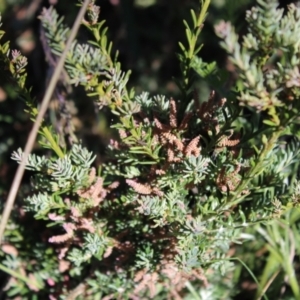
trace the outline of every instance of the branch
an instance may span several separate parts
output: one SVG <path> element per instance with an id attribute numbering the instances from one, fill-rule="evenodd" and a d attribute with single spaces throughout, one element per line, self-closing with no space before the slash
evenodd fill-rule
<path id="1" fill-rule="evenodd" d="M 75 21 L 68 40 L 65 48 L 59 60 L 51 79 L 47 90 L 42 101 L 41 107 L 30 134 L 25 147 L 23 159 L 17 170 L 11 187 L 1 220 L 0 227 L 0 243 L 2 242 L 3 236 L 5 229 L 7 223 L 19 188 L 24 172 L 28 156 L 31 152 L 39 129 L 48 106 L 51 97 L 58 81 L 63 68 L 66 57 L 72 43 L 77 33 L 85 13 L 89 4 L 90 4 L 90 0 L 85 0 L 79 12 Z"/>

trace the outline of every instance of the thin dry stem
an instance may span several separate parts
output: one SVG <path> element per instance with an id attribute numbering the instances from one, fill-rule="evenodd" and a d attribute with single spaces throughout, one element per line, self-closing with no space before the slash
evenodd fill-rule
<path id="1" fill-rule="evenodd" d="M 50 100 L 61 73 L 63 69 L 64 63 L 72 43 L 77 33 L 82 20 L 89 4 L 91 0 L 85 0 L 78 14 L 71 31 L 69 38 L 67 42 L 64 50 L 59 60 L 49 84 L 48 88 L 42 101 L 41 107 L 27 141 L 23 155 L 23 158 L 18 168 L 13 181 L 7 200 L 4 211 L 2 215 L 0 226 L 0 243 L 2 242 L 4 231 L 10 215 L 20 184 L 25 170 L 25 166 L 29 155 L 31 152 L 36 139 L 37 134 L 48 106 Z"/>

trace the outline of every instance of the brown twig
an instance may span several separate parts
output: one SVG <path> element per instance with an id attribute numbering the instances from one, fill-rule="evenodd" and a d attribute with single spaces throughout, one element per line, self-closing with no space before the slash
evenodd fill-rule
<path id="1" fill-rule="evenodd" d="M 64 50 L 59 60 L 51 79 L 47 90 L 42 101 L 41 107 L 32 129 L 29 135 L 25 148 L 23 158 L 18 168 L 13 181 L 2 216 L 0 226 L 0 243 L 2 242 L 3 236 L 5 229 L 7 223 L 19 188 L 24 172 L 27 160 L 29 155 L 32 150 L 37 134 L 43 119 L 45 113 L 48 107 L 49 102 L 63 68 L 66 57 L 72 43 L 77 33 L 85 13 L 90 2 L 90 0 L 85 0 L 78 14 L 71 31 L 69 38 L 67 42 Z"/>

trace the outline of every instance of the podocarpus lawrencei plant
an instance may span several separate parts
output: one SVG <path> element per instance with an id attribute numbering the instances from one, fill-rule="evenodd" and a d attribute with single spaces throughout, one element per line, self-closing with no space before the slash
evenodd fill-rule
<path id="1" fill-rule="evenodd" d="M 32 192 L 16 210 L 7 228 L 5 242 L 2 247 L 2 269 L 14 271 L 6 286 L 8 296 L 31 300 L 34 293 L 39 298 L 49 294 L 51 299 L 179 299 L 189 293 L 186 288 L 192 285 L 208 290 L 213 282 L 232 275 L 233 262 L 228 254 L 231 246 L 243 242 L 247 237 L 246 232 L 252 225 L 271 221 L 298 204 L 300 196 L 297 179 L 299 157 L 298 119 L 300 89 L 299 56 L 300 9 L 291 4 L 286 15 L 274 0 L 258 1 L 257 6 L 247 12 L 248 32 L 241 39 L 229 23 L 221 22 L 214 28 L 234 68 L 236 83 L 233 89 L 225 95 L 212 89 L 208 99 L 204 99 L 201 91 L 196 88 L 195 81 L 199 76 L 217 87 L 222 77 L 215 63 L 207 64 L 197 56 L 202 46 L 198 42 L 210 1 L 204 0 L 198 13 L 191 9 L 191 22 L 184 21 L 187 41 L 179 44 L 179 58 L 182 75 L 176 81 L 182 93 L 180 98 L 175 99 L 166 95 L 151 95 L 146 92 L 137 95 L 127 88 L 130 72 L 123 71 L 116 55 L 112 54 L 112 44 L 108 41 L 103 21 L 99 21 L 100 8 L 91 2 L 83 25 L 93 34 L 93 40 L 85 44 L 74 42 L 66 60 L 65 68 L 72 84 L 82 86 L 99 107 L 109 109 L 113 116 L 111 126 L 118 134 L 107 147 L 107 158 L 102 165 L 95 165 L 95 154 L 73 139 L 66 141 L 72 130 L 57 132 L 45 121 L 40 129 L 40 143 L 47 152 L 44 156 L 31 154 L 25 167 L 33 172 L 31 186 Z M 43 10 L 40 19 L 45 32 L 44 41 L 51 50 L 49 57 L 56 58 L 63 51 L 69 30 L 53 8 Z M 34 120 L 37 110 L 24 84 L 26 59 L 17 51 L 10 51 L 6 44 L 1 46 L 2 61 L 28 107 L 28 111 Z M 41 226 L 38 238 L 22 227 L 23 209 L 27 218 L 34 217 Z M 219 289 L 210 289 L 210 299 L 230 299 L 231 287 L 227 282 L 227 293 L 218 296 Z M 19 163 L 22 158 L 22 149 L 12 153 L 12 158 Z"/>

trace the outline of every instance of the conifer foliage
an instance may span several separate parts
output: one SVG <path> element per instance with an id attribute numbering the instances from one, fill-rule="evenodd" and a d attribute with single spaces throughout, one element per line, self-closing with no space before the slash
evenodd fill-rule
<path id="1" fill-rule="evenodd" d="M 114 116 L 111 126 L 116 134 L 107 147 L 105 162 L 98 166 L 95 161 L 96 155 L 80 143 L 73 143 L 68 147 L 64 137 L 45 122 L 40 131 L 41 146 L 46 150 L 44 156 L 31 154 L 25 167 L 32 172 L 31 192 L 16 209 L 7 227 L 1 254 L 1 270 L 11 270 L 5 289 L 8 296 L 31 300 L 34 294 L 40 299 L 46 295 L 54 299 L 182 299 L 190 293 L 192 284 L 199 292 L 209 291 L 212 299 L 229 299 L 232 292 L 232 282 L 224 283 L 227 298 L 221 298 L 219 281 L 234 274 L 229 251 L 247 240 L 247 231 L 256 224 L 271 222 L 292 208 L 299 206 L 298 162 L 300 157 L 298 116 L 300 89 L 300 39 L 300 8 L 290 4 L 287 13 L 277 8 L 278 2 L 257 0 L 257 5 L 247 12 L 248 31 L 241 39 L 230 23 L 221 22 L 214 28 L 234 67 L 236 82 L 234 88 L 224 96 L 218 90 L 221 72 L 216 65 L 203 62 L 198 55 L 202 46 L 198 41 L 209 6 L 209 0 L 202 0 L 198 11 L 191 10 L 191 22 L 184 21 L 187 41 L 180 43 L 178 56 L 182 74 L 176 81 L 182 93 L 181 98 L 175 99 L 168 95 L 150 95 L 147 91 L 136 96 L 134 89 L 128 90 L 129 72 L 122 70 L 117 54 L 112 54 L 112 43 L 108 41 L 106 23 L 99 18 L 100 10 L 92 0 L 82 24 L 92 33 L 93 40 L 85 44 L 74 42 L 65 63 L 65 68 L 72 84 L 81 85 L 99 108 L 109 109 Z M 8 43 L 0 47 L 1 62 L 6 67 L 34 121 L 37 111 L 28 91 L 24 87 L 26 58 L 16 51 L 10 51 Z M 64 49 L 69 30 L 53 8 L 43 9 L 40 19 L 45 32 L 45 39 L 55 59 Z M 199 77 L 217 84 L 206 100 L 195 83 Z M 39 235 L 34 234 L 34 229 L 24 228 L 22 221 L 25 216 L 40 224 Z M 23 154 L 21 148 L 12 154 L 12 159 L 19 163 Z"/>

